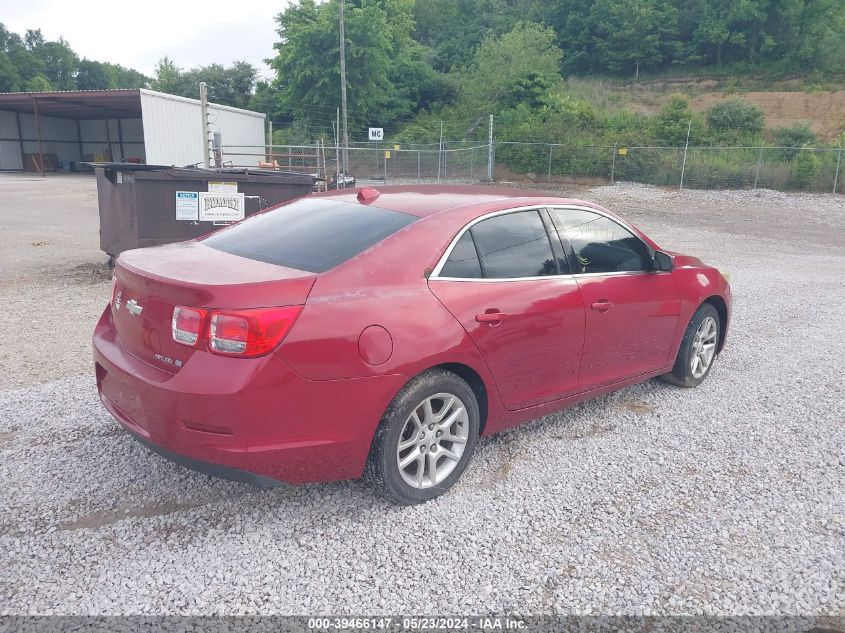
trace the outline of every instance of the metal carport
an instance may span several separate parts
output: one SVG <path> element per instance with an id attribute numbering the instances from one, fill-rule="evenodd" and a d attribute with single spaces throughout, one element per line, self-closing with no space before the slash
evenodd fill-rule
<path id="1" fill-rule="evenodd" d="M 265 114 L 209 103 L 204 149 L 201 106 L 198 100 L 142 89 L 122 90 L 0 93 L 0 170 L 31 170 L 43 173 L 49 167 L 69 168 L 73 164 L 83 161 L 145 162 L 181 166 L 203 162 L 208 151 L 208 140 L 212 132 L 221 132 L 225 144 L 244 146 L 263 146 L 265 142 L 264 129 Z M 57 165 L 44 163 L 53 156 Z"/>

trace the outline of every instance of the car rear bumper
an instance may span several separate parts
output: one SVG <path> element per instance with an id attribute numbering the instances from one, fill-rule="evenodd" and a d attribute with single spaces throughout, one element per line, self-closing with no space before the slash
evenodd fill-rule
<path id="1" fill-rule="evenodd" d="M 130 432 L 131 436 L 151 451 L 173 462 L 204 474 L 228 480 L 249 483 L 262 488 L 272 488 L 283 484 L 283 482 L 246 471 L 217 464 L 194 459 L 175 453 L 153 443 L 134 433 Z M 117 413 L 111 412 L 115 417 L 119 419 Z"/>
<path id="2" fill-rule="evenodd" d="M 310 381 L 299 376 L 274 354 L 248 359 L 224 357 L 197 350 L 174 375 L 144 362 L 125 350 L 116 339 L 109 308 L 105 310 L 94 331 L 93 348 L 98 390 L 105 408 L 128 430 L 143 443 L 164 456 L 209 474 L 270 486 L 278 482 L 303 483 L 355 478 L 361 476 L 376 426 L 388 403 L 405 379 L 398 375 L 327 381 Z"/>

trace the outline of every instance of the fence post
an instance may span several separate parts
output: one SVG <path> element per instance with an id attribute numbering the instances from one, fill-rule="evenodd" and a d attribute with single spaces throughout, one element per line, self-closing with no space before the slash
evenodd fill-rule
<path id="1" fill-rule="evenodd" d="M 552 157 L 552 153 L 554 145 L 553 144 L 549 144 L 549 152 L 548 167 L 547 182 L 551 182 L 551 177 Z"/>
<path id="2" fill-rule="evenodd" d="M 493 182 L 494 158 L 493 129 L 493 115 L 490 113 L 489 118 L 488 147 L 488 157 L 487 180 Z"/>
<path id="3" fill-rule="evenodd" d="M 685 170 L 685 165 L 686 165 L 690 134 L 691 128 L 691 119 L 688 124 L 688 132 L 687 134 L 683 157 L 679 189 L 682 190 L 683 186 Z"/>
<path id="4" fill-rule="evenodd" d="M 443 182 L 446 183 L 447 181 L 447 150 L 443 149 Z"/>
<path id="5" fill-rule="evenodd" d="M 474 148 L 470 148 L 470 180 L 473 180 L 473 164 L 474 152 Z"/>
<path id="6" fill-rule="evenodd" d="M 610 178 L 612 186 L 615 183 L 615 178 L 614 180 L 615 170 L 615 161 L 618 150 L 618 140 L 614 144 L 612 151 L 612 157 Z"/>
<path id="7" fill-rule="evenodd" d="M 417 184 L 420 184 L 421 180 L 421 165 L 420 150 L 417 150 L 418 165 L 417 166 Z"/>
<path id="8" fill-rule="evenodd" d="M 838 178 L 840 167 L 842 155 L 842 148 L 839 148 L 837 155 L 837 160 L 832 193 L 836 194 L 838 182 Z"/>
<path id="9" fill-rule="evenodd" d="M 758 183 L 759 174 L 762 162 L 763 154 L 763 147 L 760 147 L 759 150 L 758 159 L 755 172 L 755 176 L 754 180 L 753 189 L 756 190 Z"/>

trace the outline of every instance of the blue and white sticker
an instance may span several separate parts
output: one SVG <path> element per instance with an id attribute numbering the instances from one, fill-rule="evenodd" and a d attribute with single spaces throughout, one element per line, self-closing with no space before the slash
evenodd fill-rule
<path id="1" fill-rule="evenodd" d="M 176 191 L 176 221 L 198 221 L 199 217 L 199 193 L 191 191 Z"/>

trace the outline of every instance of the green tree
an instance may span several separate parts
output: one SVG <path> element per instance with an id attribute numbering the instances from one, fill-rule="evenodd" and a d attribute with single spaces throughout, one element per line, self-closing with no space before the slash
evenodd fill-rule
<path id="1" fill-rule="evenodd" d="M 297 4 L 292 4 L 276 17 L 280 40 L 275 46 L 277 54 L 270 62 L 277 75 L 274 87 L 277 92 L 277 112 L 295 117 L 323 130 L 330 130 L 335 106 L 340 104 L 338 6 L 337 0 L 318 5 L 314 0 L 303 0 Z M 396 103 L 396 87 L 391 79 L 391 70 L 397 60 L 406 60 L 407 48 L 412 45 L 410 34 L 413 27 L 412 0 L 362 0 L 345 4 L 345 24 L 348 108 L 351 126 L 362 126 L 376 116 L 386 104 Z M 403 79 L 409 83 L 415 80 L 412 75 Z"/>
<path id="2" fill-rule="evenodd" d="M 546 4 L 539 0 L 416 0 L 413 9 L 414 28 L 413 36 L 416 41 L 432 51 L 431 64 L 436 71 L 445 73 L 460 69 L 469 63 L 477 46 L 488 36 L 496 37 L 508 32 L 520 21 L 541 21 L 545 14 L 542 9 Z"/>
<path id="3" fill-rule="evenodd" d="M 0 50 L 8 61 L 8 65 L 0 61 L 0 81 L 8 91 L 22 91 L 27 90 L 27 84 L 35 77 L 43 74 L 43 64 L 28 50 L 23 38 L 17 34 L 9 31 L 4 25 L 0 24 Z"/>
<path id="4" fill-rule="evenodd" d="M 247 107 L 251 99 L 256 83 L 258 76 L 258 71 L 253 65 L 245 61 L 235 61 L 227 68 L 228 82 L 232 104 L 238 107 Z"/>
<path id="5" fill-rule="evenodd" d="M 665 0 L 599 0 L 592 6 L 592 19 L 594 24 L 596 48 L 605 67 L 614 72 L 624 71 L 638 74 L 641 68 L 654 68 L 671 59 L 680 47 L 680 43 L 676 40 L 677 33 L 678 11 Z"/>
<path id="6" fill-rule="evenodd" d="M 815 178 L 821 167 L 821 161 L 814 151 L 806 149 L 802 149 L 795 157 L 792 166 L 791 185 L 797 188 L 806 188 Z"/>
<path id="7" fill-rule="evenodd" d="M 56 90 L 71 90 L 77 87 L 75 78 L 80 60 L 65 40 L 61 38 L 57 41 L 44 41 L 42 36 L 31 40 L 37 43 L 30 50 L 35 57 L 39 59 L 42 65 L 44 76 Z"/>
<path id="8" fill-rule="evenodd" d="M 108 77 L 109 88 L 116 89 L 147 88 L 150 84 L 150 78 L 141 73 L 136 70 L 124 67 L 118 64 L 104 62 L 102 66 Z"/>
<path id="9" fill-rule="evenodd" d="M 165 93 L 181 95 L 185 90 L 185 82 L 183 78 L 181 69 L 166 55 L 157 63 L 151 83 L 152 89 Z"/>
<path id="10" fill-rule="evenodd" d="M 674 94 L 653 121 L 653 131 L 656 141 L 671 146 L 681 146 L 686 143 L 688 130 L 691 144 L 701 137 L 703 127 L 699 118 L 692 112 L 686 99 Z"/>
<path id="11" fill-rule="evenodd" d="M 55 90 L 46 78 L 38 74 L 37 76 L 33 77 L 26 82 L 24 86 L 24 90 L 30 92 L 49 92 Z"/>
<path id="12" fill-rule="evenodd" d="M 728 99 L 714 104 L 705 112 L 705 118 L 709 128 L 723 138 L 736 138 L 741 135 L 746 134 L 758 135 L 763 131 L 764 123 L 764 114 L 761 108 L 753 104 L 748 103 L 740 99 Z"/>
<path id="13" fill-rule="evenodd" d="M 567 74 L 571 73 L 580 74 L 601 68 L 595 52 L 594 25 L 594 17 L 591 11 L 593 0 L 556 0 L 558 1 L 540 3 L 538 20 L 554 29 L 556 36 L 555 41 L 559 48 L 566 52 L 562 67 L 563 72 Z"/>
<path id="14" fill-rule="evenodd" d="M 461 89 L 460 104 L 478 112 L 492 111 L 515 100 L 514 96 L 527 89 L 531 90 L 530 83 L 550 86 L 562 80 L 559 71 L 563 54 L 555 43 L 555 35 L 553 29 L 532 23 L 522 23 L 516 25 L 511 31 L 498 37 L 488 36 L 478 47 L 470 65 L 460 76 Z"/>
<path id="15" fill-rule="evenodd" d="M 774 144 L 780 148 L 780 155 L 785 159 L 790 159 L 796 156 L 802 147 L 811 147 L 816 145 L 818 140 L 816 135 L 806 122 L 788 126 L 776 128 L 772 131 Z"/>
<path id="16" fill-rule="evenodd" d="M 77 88 L 81 90 L 100 90 L 107 89 L 111 87 L 108 73 L 105 65 L 99 62 L 86 59 L 82 59 L 79 63 L 76 79 Z"/>
<path id="17" fill-rule="evenodd" d="M 21 81 L 20 76 L 15 66 L 9 57 L 4 51 L 0 50 L 0 92 L 9 92 L 16 91 Z"/>

